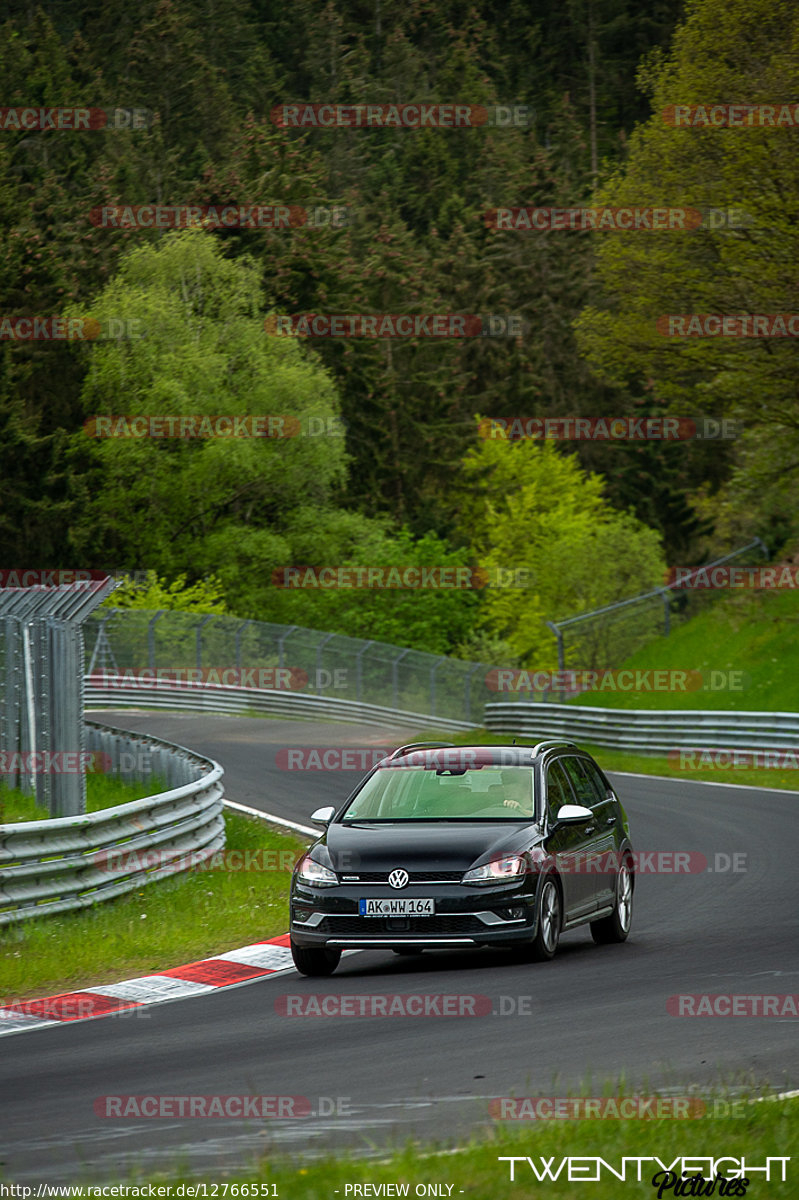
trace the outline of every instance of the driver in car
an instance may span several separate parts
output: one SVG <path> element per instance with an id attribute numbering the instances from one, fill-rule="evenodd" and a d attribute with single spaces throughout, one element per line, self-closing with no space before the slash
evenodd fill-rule
<path id="1" fill-rule="evenodd" d="M 504 793 L 503 806 L 518 810 L 526 815 L 532 816 L 533 810 L 532 806 L 531 775 L 526 771 L 519 771 L 507 770 L 501 772 L 501 780 Z"/>

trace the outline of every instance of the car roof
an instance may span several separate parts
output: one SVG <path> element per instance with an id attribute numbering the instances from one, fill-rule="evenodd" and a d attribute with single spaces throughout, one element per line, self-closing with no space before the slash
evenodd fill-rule
<path id="1" fill-rule="evenodd" d="M 530 767 L 544 755 L 558 749 L 582 753 L 574 742 L 553 739 L 540 742 L 534 746 L 496 745 L 457 746 L 451 743 L 435 742 L 420 742 L 407 744 L 398 748 L 377 764 L 378 768 L 405 767 L 411 766 L 429 769 L 454 768 L 460 769 L 490 765 Z"/>

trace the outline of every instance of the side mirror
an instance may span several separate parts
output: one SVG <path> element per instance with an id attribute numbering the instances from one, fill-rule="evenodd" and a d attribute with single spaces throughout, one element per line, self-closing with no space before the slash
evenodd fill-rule
<path id="1" fill-rule="evenodd" d="M 336 809 L 332 806 L 327 806 L 318 809 L 312 814 L 310 819 L 314 824 L 325 828 L 330 822 L 335 814 Z"/>
<path id="2" fill-rule="evenodd" d="M 557 817 L 557 825 L 578 825 L 587 823 L 594 816 L 589 808 L 581 805 L 568 804 L 563 806 L 558 810 Z"/>

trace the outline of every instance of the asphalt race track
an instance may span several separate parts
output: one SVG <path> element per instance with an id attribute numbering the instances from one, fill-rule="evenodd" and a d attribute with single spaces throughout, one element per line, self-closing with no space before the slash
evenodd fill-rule
<path id="1" fill-rule="evenodd" d="M 133 1013 L 7 1036 L 0 1044 L 0 1155 L 5 1175 L 13 1180 L 119 1182 L 135 1167 L 145 1177 L 176 1159 L 203 1178 L 243 1172 L 251 1156 L 270 1149 L 308 1157 L 348 1145 L 361 1153 L 384 1154 L 386 1146 L 414 1136 L 451 1142 L 490 1122 L 488 1098 L 507 1096 L 566 1096 L 587 1084 L 587 1095 L 602 1096 L 604 1082 L 625 1072 L 628 1090 L 702 1094 L 721 1087 L 790 1090 L 799 1086 L 798 1019 L 751 1017 L 678 1017 L 667 1012 L 667 997 L 684 993 L 799 994 L 799 872 L 798 795 L 616 775 L 613 780 L 627 809 L 636 851 L 701 851 L 714 869 L 744 853 L 743 870 L 704 870 L 693 875 L 644 873 L 638 877 L 631 938 L 624 946 L 595 947 L 587 928 L 565 935 L 555 961 L 542 965 L 515 964 L 498 952 L 430 952 L 407 960 L 388 952 L 350 953 L 328 980 L 309 980 L 292 973 Z M 228 798 L 306 824 L 314 808 L 342 800 L 363 772 L 284 771 L 275 764 L 279 747 L 397 744 L 409 732 L 307 722 L 123 711 L 90 714 L 98 721 L 156 734 L 198 750 L 224 764 Z M 250 1094 L 307 1096 L 317 1117 L 280 1121 L 217 1119 L 107 1120 L 95 1116 L 92 1103 L 103 1094 L 224 1095 Z M 275 1010 L 278 996 L 319 994 L 356 995 L 398 993 L 489 995 L 495 1015 L 474 1017 L 284 1017 Z"/>

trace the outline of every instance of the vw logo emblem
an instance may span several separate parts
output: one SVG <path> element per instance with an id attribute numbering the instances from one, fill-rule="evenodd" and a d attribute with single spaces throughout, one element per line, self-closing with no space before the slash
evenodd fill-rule
<path id="1" fill-rule="evenodd" d="M 409 880 L 408 872 L 403 869 L 395 869 L 388 875 L 388 881 L 391 886 L 396 889 L 404 888 L 408 884 Z"/>

